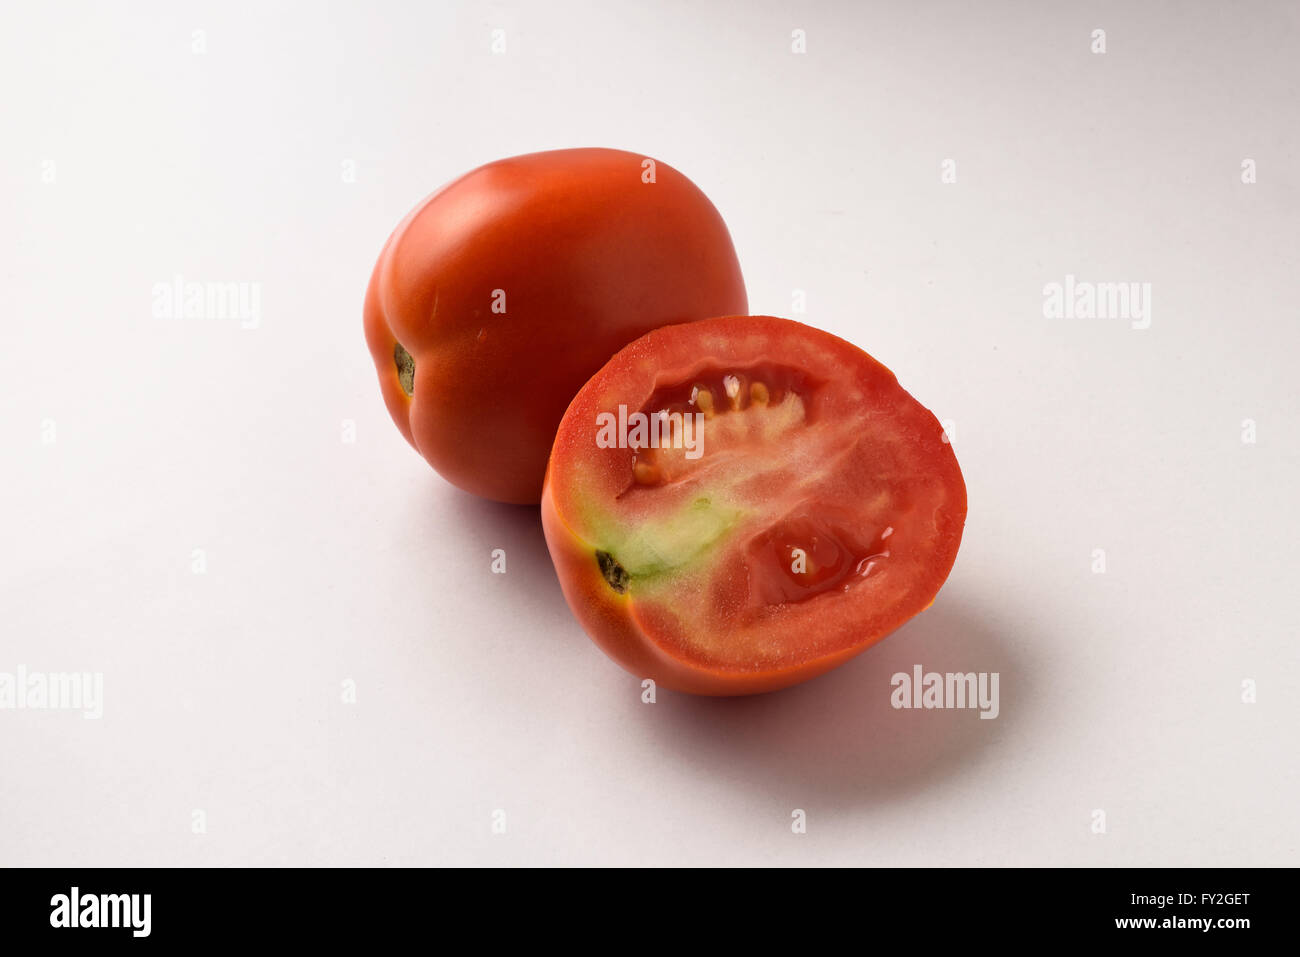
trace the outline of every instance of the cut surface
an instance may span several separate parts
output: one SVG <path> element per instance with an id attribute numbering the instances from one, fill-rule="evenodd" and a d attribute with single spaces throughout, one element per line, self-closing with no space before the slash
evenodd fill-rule
<path id="1" fill-rule="evenodd" d="M 547 491 L 574 547 L 587 550 L 592 570 L 634 631 L 667 655 L 715 671 L 757 671 L 790 666 L 870 644 L 928 605 L 951 569 L 965 518 L 965 488 L 954 456 L 935 417 L 903 390 L 890 372 L 853 345 L 804 325 L 768 317 L 732 317 L 659 330 L 625 349 L 580 392 L 564 418 L 553 453 Z"/>

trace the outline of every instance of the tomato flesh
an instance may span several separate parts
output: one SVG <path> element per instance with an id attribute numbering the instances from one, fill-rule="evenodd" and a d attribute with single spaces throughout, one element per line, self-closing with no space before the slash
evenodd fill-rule
<path id="1" fill-rule="evenodd" d="M 621 350 L 580 392 L 563 419 L 553 449 L 543 495 L 543 524 L 566 598 L 592 637 L 624 667 L 670 688 L 709 694 L 741 694 L 781 688 L 827 670 L 880 639 L 931 603 L 956 558 L 966 511 L 965 487 L 956 460 L 936 418 L 900 387 L 890 371 L 848 342 L 798 323 L 771 317 L 726 317 L 657 330 Z M 605 447 L 596 423 L 610 423 L 617 412 L 628 419 L 660 417 L 659 448 L 629 430 L 626 446 Z"/>

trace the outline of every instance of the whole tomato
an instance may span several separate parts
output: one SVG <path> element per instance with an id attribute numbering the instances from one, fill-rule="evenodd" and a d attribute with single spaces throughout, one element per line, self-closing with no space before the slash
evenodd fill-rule
<path id="1" fill-rule="evenodd" d="M 581 387 L 621 347 L 654 328 L 712 316 L 746 313 L 748 299 L 728 229 L 712 203 L 688 178 L 664 163 L 619 150 L 589 148 L 534 153 L 489 163 L 443 186 L 407 215 L 385 244 L 373 272 L 364 305 L 365 332 L 389 413 L 405 437 L 441 475 L 468 492 L 509 503 L 539 503 L 547 461 L 561 416 Z"/>

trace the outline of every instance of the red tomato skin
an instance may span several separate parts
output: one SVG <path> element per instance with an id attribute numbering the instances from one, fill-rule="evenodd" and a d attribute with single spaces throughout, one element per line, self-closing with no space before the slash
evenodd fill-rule
<path id="1" fill-rule="evenodd" d="M 654 161 L 652 182 L 645 182 L 647 157 L 622 151 L 590 148 L 533 153 L 487 164 L 442 187 L 410 212 L 388 239 L 374 269 L 364 303 L 364 328 L 387 408 L 399 430 L 436 471 L 467 492 L 508 503 L 537 504 L 556 427 L 576 391 L 621 347 L 653 328 L 711 316 L 746 312 L 747 299 L 739 264 L 726 225 L 708 198 L 686 177 L 663 162 Z M 402 388 L 393 354 L 399 341 L 415 360 L 413 395 Z"/>
<path id="2" fill-rule="evenodd" d="M 763 670 L 735 670 L 714 668 L 688 658 L 657 642 L 638 620 L 632 596 L 615 592 L 606 582 L 589 544 L 569 527 L 564 514 L 577 503 L 554 480 L 555 472 L 582 454 L 581 430 L 567 428 L 569 417 L 594 422 L 595 396 L 622 375 L 644 375 L 664 339 L 708 326 L 727 336 L 763 335 L 775 323 L 786 329 L 795 325 L 830 349 L 844 368 L 865 368 L 908 405 L 909 413 L 929 434 L 942 435 L 942 427 L 935 416 L 902 390 L 891 372 L 852 344 L 813 328 L 768 316 L 730 316 L 651 333 L 620 351 L 574 400 L 559 432 L 548 467 L 541 505 L 543 532 L 567 603 L 587 634 L 609 657 L 636 677 L 653 679 L 659 687 L 697 695 L 740 696 L 779 690 L 812 679 L 842 664 L 883 639 L 932 604 L 956 560 L 967 510 L 966 485 L 947 441 L 932 465 L 943 478 L 949 497 L 943 510 L 944 519 L 935 536 L 937 555 L 916 584 L 909 606 L 874 622 L 870 629 L 859 634 L 849 622 L 852 641 L 830 653 Z"/>

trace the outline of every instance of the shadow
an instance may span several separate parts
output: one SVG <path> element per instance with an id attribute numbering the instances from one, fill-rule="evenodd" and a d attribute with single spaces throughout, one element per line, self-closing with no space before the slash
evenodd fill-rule
<path id="1" fill-rule="evenodd" d="M 803 684 L 770 694 L 737 698 L 710 698 L 659 690 L 656 707 L 634 706 L 644 721 L 649 744 L 674 762 L 698 765 L 702 774 L 756 793 L 788 794 L 792 808 L 814 802 L 823 809 L 891 801 L 930 789 L 989 758 L 989 754 L 1032 731 L 1035 710 L 1044 704 L 1027 677 L 1033 671 L 1021 641 L 1014 655 L 1001 637 L 1019 625 L 1011 609 L 991 609 L 950 586 L 930 609 L 838 669 Z M 514 590 L 511 598 L 533 622 L 556 621 L 554 633 L 588 641 L 567 607 L 548 553 L 537 507 L 497 504 L 449 488 L 453 508 L 468 534 L 487 545 L 507 547 Z M 894 709 L 892 676 L 901 672 L 910 676 L 918 663 L 925 672 L 998 672 L 999 712 L 996 719 L 980 719 L 978 709 Z"/>
<path id="2" fill-rule="evenodd" d="M 513 544 L 521 550 L 521 556 L 531 567 L 539 557 L 550 561 L 542 529 L 539 506 L 509 504 L 478 497 L 438 480 L 440 484 L 437 493 L 444 501 L 446 508 L 471 537 L 484 541 L 494 541 Z M 444 507 L 442 502 L 437 507 Z"/>
<path id="3" fill-rule="evenodd" d="M 984 759 L 989 751 L 1021 733 L 1033 719 L 1025 662 L 1014 657 L 999 639 L 999 626 L 960 594 L 943 594 L 932 607 L 853 660 L 824 676 L 783 691 L 744 698 L 706 698 L 660 691 L 651 724 L 663 740 L 663 748 L 753 792 L 790 794 L 794 807 L 814 802 L 823 808 L 886 801 L 930 788 Z M 927 672 L 999 672 L 999 713 L 996 719 L 980 719 L 978 709 L 952 710 L 894 709 L 891 703 L 893 674 L 910 674 L 918 663 Z"/>
<path id="4" fill-rule="evenodd" d="M 486 554 L 499 547 L 505 551 L 508 564 L 508 597 L 502 597 L 517 608 L 517 614 L 539 626 L 539 630 L 563 634 L 563 628 L 546 628 L 546 622 L 571 622 L 577 636 L 586 637 L 568 610 L 545 540 L 538 506 L 505 504 L 473 496 L 453 487 L 446 486 L 439 491 L 445 500 L 436 507 L 449 513 L 458 533 L 448 546 L 461 550 L 466 542 L 474 542 Z"/>

